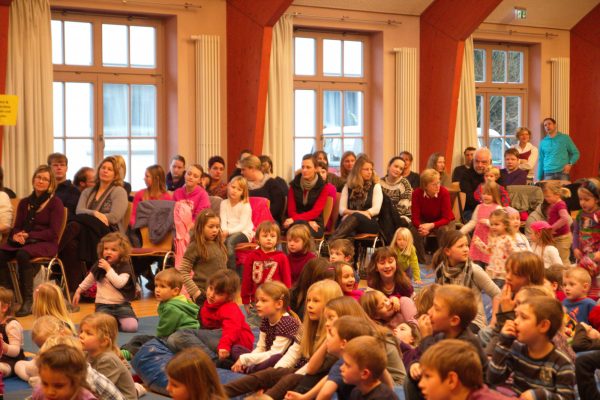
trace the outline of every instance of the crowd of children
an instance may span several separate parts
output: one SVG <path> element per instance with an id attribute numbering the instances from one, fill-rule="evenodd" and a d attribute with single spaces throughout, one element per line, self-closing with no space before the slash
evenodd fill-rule
<path id="1" fill-rule="evenodd" d="M 521 234 L 519 213 L 507 206 L 506 191 L 496 183 L 498 171 L 491 168 L 477 193 L 481 201 L 469 222 L 460 229 L 444 233 L 428 268 L 419 265 L 410 229 L 398 228 L 389 247 L 378 248 L 370 258 L 362 286 L 354 260 L 354 245 L 348 238 L 330 241 L 328 260 L 316 255 L 309 225 L 293 224 L 286 230 L 282 246 L 280 225 L 267 219 L 255 225 L 248 199 L 248 183 L 238 176 L 227 185 L 227 198 L 220 204 L 220 214 L 195 207 L 206 200 L 198 189 L 202 170 L 193 165 L 185 175 L 185 184 L 175 191 L 174 197 L 192 202 L 195 222 L 180 265 L 157 273 L 154 282 L 159 317 L 155 336 L 137 336 L 119 349 L 117 331 L 136 332 L 139 324 L 131 304 L 136 292 L 136 275 L 131 262 L 129 240 L 121 233 L 109 233 L 98 243 L 98 260 L 72 298 L 76 306 L 83 291 L 97 285 L 95 312 L 84 317 L 76 331 L 59 288 L 48 282 L 37 287 L 32 311 L 37 319 L 31 334 L 40 351 L 33 360 L 26 360 L 23 351 L 24 333 L 19 321 L 11 317 L 12 291 L 0 287 L 1 374 L 6 377 L 14 374 L 35 386 L 33 399 L 137 399 L 146 389 L 134 380 L 127 363 L 156 336 L 175 354 L 164 370 L 169 383 L 164 389 L 175 399 L 222 399 L 261 392 L 254 398 L 291 399 L 330 399 L 335 393 L 339 399 L 396 399 L 400 391 L 406 399 L 575 399 L 577 389 L 582 398 L 600 398 L 592 373 L 600 364 L 600 308 L 597 304 L 600 268 L 600 181 L 588 178 L 577 190 L 581 208 L 573 221 L 562 198 L 570 193 L 552 181 L 543 187 L 548 219 L 532 224 L 529 240 Z M 257 246 L 246 253 L 241 268 L 235 252 L 237 244 L 254 241 Z M 222 369 L 240 374 L 221 386 Z M 575 352 L 592 351 L 576 358 Z"/>

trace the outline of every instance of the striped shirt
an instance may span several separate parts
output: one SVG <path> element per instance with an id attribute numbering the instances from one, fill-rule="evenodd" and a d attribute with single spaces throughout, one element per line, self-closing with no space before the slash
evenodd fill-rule
<path id="1" fill-rule="evenodd" d="M 533 390 L 535 399 L 540 400 L 544 399 L 569 400 L 575 398 L 575 373 L 574 366 L 567 356 L 555 348 L 547 355 L 540 359 L 533 359 L 528 356 L 527 346 L 511 336 L 501 335 L 498 344 L 495 348 L 492 360 L 488 368 L 487 381 L 491 384 L 503 384 L 512 372 L 513 374 L 513 383 L 511 388 L 519 395 L 529 390 Z"/>

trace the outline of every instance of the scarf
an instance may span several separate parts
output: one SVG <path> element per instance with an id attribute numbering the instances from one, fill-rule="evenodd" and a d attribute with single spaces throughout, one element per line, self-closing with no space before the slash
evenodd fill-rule
<path id="1" fill-rule="evenodd" d="M 27 212 L 23 226 L 23 230 L 26 232 L 30 232 L 34 228 L 36 215 L 41 206 L 51 197 L 50 193 L 46 192 L 37 197 L 34 190 L 31 195 L 28 197 Z"/>
<path id="2" fill-rule="evenodd" d="M 468 259 L 466 263 L 460 263 L 455 266 L 447 266 L 445 262 L 441 262 L 435 270 L 436 279 L 437 283 L 442 284 L 449 283 L 456 284 L 467 287 L 472 287 L 472 277 L 473 273 L 472 268 L 471 261 Z"/>
<path id="3" fill-rule="evenodd" d="M 318 175 L 315 174 L 314 180 L 310 181 L 306 180 L 303 178 L 300 179 L 300 185 L 303 190 L 303 196 L 302 200 L 304 205 L 308 204 L 307 203 L 309 191 L 313 189 L 318 181 Z"/>
<path id="4" fill-rule="evenodd" d="M 348 208 L 352 210 L 362 210 L 365 204 L 370 190 L 373 183 L 372 181 L 364 181 L 362 187 L 356 187 L 352 188 L 352 192 L 349 198 L 348 202 L 349 206 Z"/>
<path id="5" fill-rule="evenodd" d="M 271 177 L 269 174 L 263 174 L 263 179 L 260 181 L 247 181 L 249 191 L 254 190 L 262 188 Z"/>

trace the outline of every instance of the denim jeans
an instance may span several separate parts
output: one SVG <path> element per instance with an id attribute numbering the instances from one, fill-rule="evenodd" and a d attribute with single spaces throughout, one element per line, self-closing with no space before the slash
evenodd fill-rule
<path id="1" fill-rule="evenodd" d="M 243 243 L 248 243 L 248 239 L 245 234 L 240 232 L 236 232 L 238 233 L 233 233 L 226 238 L 225 243 L 228 255 L 227 268 L 236 271 L 236 256 L 235 249 L 238 244 Z"/>
<path id="2" fill-rule="evenodd" d="M 570 175 L 563 172 L 561 171 L 557 171 L 559 172 L 545 173 L 544 172 L 543 179 L 546 180 L 557 180 L 570 181 Z"/>
<path id="3" fill-rule="evenodd" d="M 214 361 L 218 360 L 217 348 L 222 335 L 222 329 L 215 329 L 211 330 L 207 329 L 187 329 L 174 332 L 167 340 L 168 347 L 175 353 L 190 347 L 196 347 L 200 348 Z"/>

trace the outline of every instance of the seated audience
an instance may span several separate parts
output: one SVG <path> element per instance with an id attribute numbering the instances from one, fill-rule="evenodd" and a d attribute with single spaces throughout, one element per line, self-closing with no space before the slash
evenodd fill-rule
<path id="1" fill-rule="evenodd" d="M 215 196 L 220 197 L 224 199 L 227 197 L 227 182 L 224 181 L 225 174 L 225 163 L 224 159 L 220 156 L 214 156 L 208 159 L 208 164 L 210 179 L 210 181 L 206 189 L 210 196 Z"/>
<path id="2" fill-rule="evenodd" d="M 273 171 L 273 161 L 268 155 L 262 155 L 258 157 L 261 162 L 261 169 L 264 174 L 270 176 L 277 181 L 277 182 L 281 187 L 285 194 L 289 188 L 287 183 L 284 179 L 280 177 L 275 175 Z"/>
<path id="3" fill-rule="evenodd" d="M 472 168 L 473 164 L 473 159 L 476 148 L 470 146 L 465 149 L 463 153 L 464 157 L 464 164 L 458 166 L 454 168 L 452 175 L 452 182 L 460 182 L 464 173 L 468 170 Z"/>
<path id="4" fill-rule="evenodd" d="M 519 168 L 519 152 L 514 147 L 509 149 L 504 152 L 505 166 L 501 171 L 501 176 L 506 186 L 515 185 L 527 185 L 527 170 Z"/>
<path id="5" fill-rule="evenodd" d="M 192 217 L 194 221 L 200 212 L 211 207 L 209 198 L 207 192 L 201 185 L 201 179 L 203 172 L 203 170 L 201 166 L 197 164 L 191 164 L 188 168 L 185 174 L 185 184 L 173 192 L 173 200 L 177 202 L 183 201 L 190 205 L 192 210 Z"/>
<path id="6" fill-rule="evenodd" d="M 445 167 L 445 157 L 441 153 L 435 152 L 429 158 L 426 167 L 428 169 L 433 169 L 437 171 L 440 175 L 441 185 L 447 188 L 451 186 L 452 181 L 450 176 L 447 173 Z"/>
<path id="7" fill-rule="evenodd" d="M 404 167 L 402 176 L 409 181 L 409 182 L 414 190 L 420 186 L 420 175 L 416 172 L 411 171 L 411 167 L 413 159 L 413 155 L 407 151 L 403 151 L 398 155 L 404 162 L 405 166 Z"/>
<path id="8" fill-rule="evenodd" d="M 337 175 L 334 172 L 330 171 L 329 164 L 328 156 L 326 152 L 322 151 L 317 151 L 313 154 L 317 161 L 317 165 L 322 165 L 319 163 L 324 163 L 325 167 L 324 176 L 322 174 L 322 178 L 329 184 L 333 185 L 337 192 L 341 192 L 344 184 L 343 180 Z"/>
<path id="9" fill-rule="evenodd" d="M 347 182 L 349 176 L 357 159 L 356 154 L 352 151 L 345 151 L 342 155 L 340 162 L 340 178 L 342 187 L 337 187 L 337 190 L 341 192 L 344 186 Z"/>
<path id="10" fill-rule="evenodd" d="M 166 185 L 168 190 L 172 192 L 181 187 L 185 184 L 185 177 L 184 177 L 186 170 L 185 166 L 186 162 L 184 157 L 180 155 L 176 155 L 171 158 L 171 162 L 169 167 L 169 171 L 166 176 Z"/>
<path id="11" fill-rule="evenodd" d="M 10 199 L 13 199 L 17 197 L 14 191 L 13 191 L 9 188 L 5 187 L 3 183 L 4 179 L 4 172 L 2 167 L 0 165 L 0 190 L 8 195 Z"/>
<path id="12" fill-rule="evenodd" d="M 258 157 L 251 155 L 240 160 L 242 174 L 248 182 L 249 193 L 250 197 L 263 197 L 268 199 L 270 203 L 269 207 L 272 216 L 277 222 L 281 223 L 285 204 L 284 202 L 287 191 L 283 191 L 282 185 L 269 175 L 265 175 L 261 169 L 261 163 Z"/>
<path id="13" fill-rule="evenodd" d="M 441 186 L 440 177 L 439 173 L 432 169 L 427 169 L 421 174 L 420 181 L 421 186 L 415 189 L 412 194 L 412 223 L 417 228 L 420 238 L 416 238 L 419 240 L 433 232 L 437 233 L 438 241 L 443 231 L 454 229 L 454 216 L 452 212 L 449 192 L 446 188 Z"/>
<path id="14" fill-rule="evenodd" d="M 475 199 L 474 194 L 478 186 L 484 182 L 484 175 L 488 167 L 492 166 L 492 156 L 491 151 L 487 148 L 483 147 L 476 150 L 474 154 L 473 168 L 469 169 L 464 173 L 460 182 L 460 190 L 466 194 L 466 200 L 464 206 L 463 216 L 464 220 L 470 220 L 475 207 L 480 203 Z M 497 183 L 501 185 L 501 178 Z"/>
<path id="15" fill-rule="evenodd" d="M 568 268 L 563 275 L 563 285 L 566 298 L 562 302 L 563 306 L 568 317 L 567 326 L 571 325 L 572 329 L 578 323 L 589 323 L 588 317 L 591 311 L 596 305 L 595 301 L 587 297 L 588 292 L 591 284 L 591 278 L 588 272 L 581 268 Z"/>
<path id="16" fill-rule="evenodd" d="M 231 181 L 232 178 L 236 176 L 241 176 L 242 172 L 241 161 L 245 158 L 253 155 L 252 151 L 248 149 L 245 149 L 240 152 L 240 155 L 235 165 L 236 167 L 233 171 L 231 175 L 229 177 L 228 181 Z"/>
<path id="17" fill-rule="evenodd" d="M 48 156 L 47 163 L 51 168 L 54 174 L 57 186 L 56 185 L 55 195 L 60 198 L 63 204 L 68 210 L 69 221 L 74 218 L 77 204 L 80 196 L 79 190 L 72 184 L 70 180 L 67 180 L 68 160 L 66 156 L 60 153 L 53 153 Z"/>
<path id="18" fill-rule="evenodd" d="M 93 168 L 89 167 L 81 167 L 74 176 L 73 185 L 81 192 L 86 188 L 94 186 L 95 182 L 95 172 Z"/>

